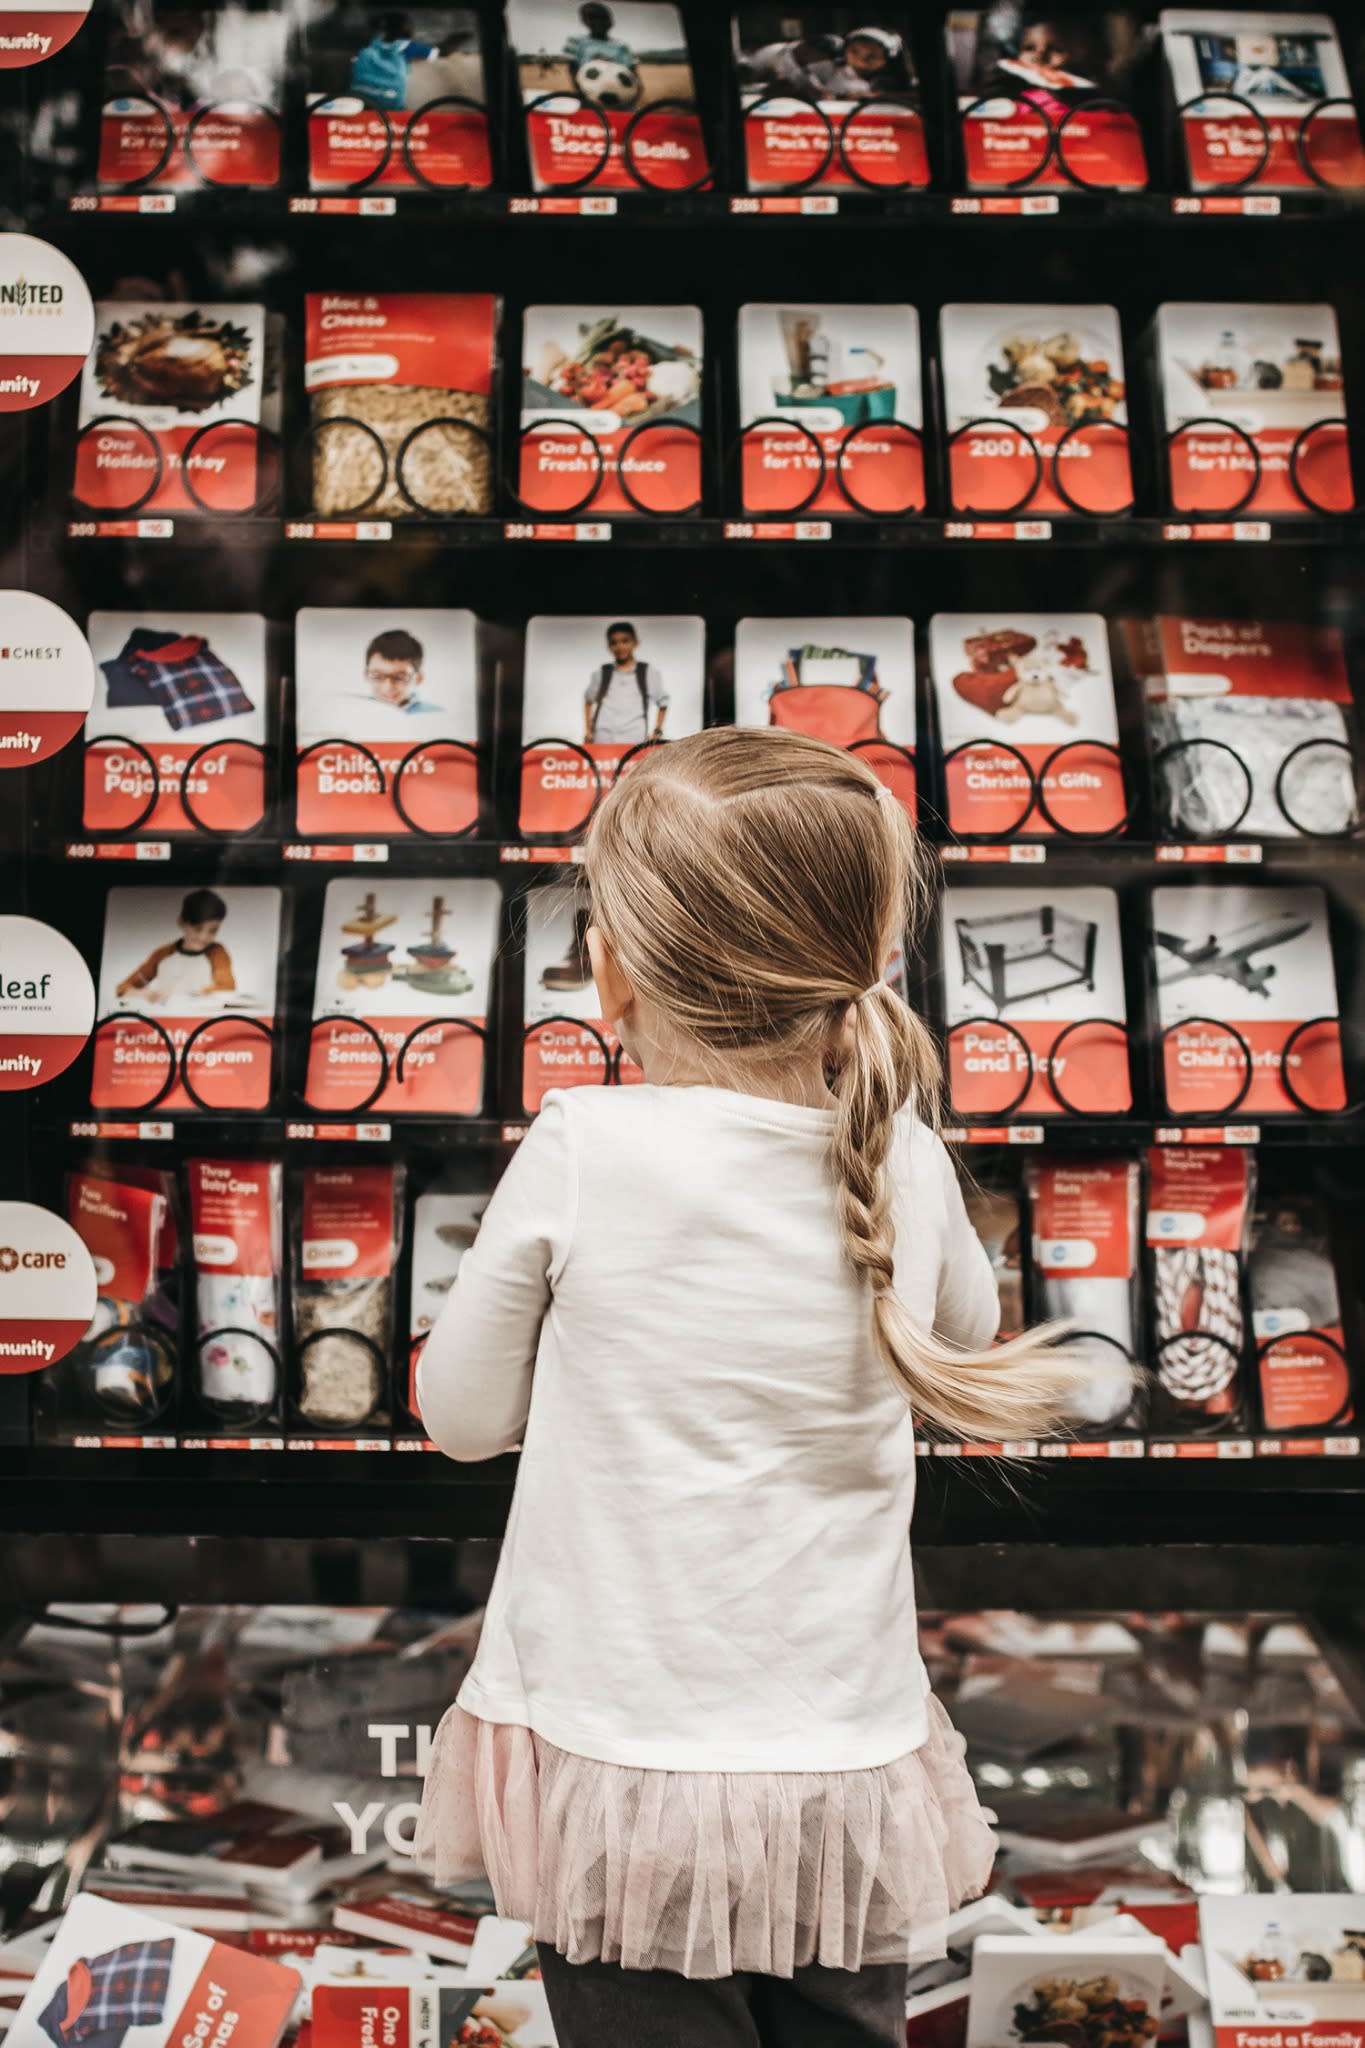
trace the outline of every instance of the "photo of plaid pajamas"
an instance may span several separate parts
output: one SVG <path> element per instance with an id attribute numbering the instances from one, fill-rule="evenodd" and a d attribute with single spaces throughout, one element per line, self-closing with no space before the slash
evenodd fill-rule
<path id="1" fill-rule="evenodd" d="M 77 1961 L 41 2016 L 40 2024 L 56 2048 L 117 2048 L 130 2028 L 155 2024 L 162 2019 L 169 1990 L 174 1938 L 125 1944 L 91 1960 Z"/>
<path id="2" fill-rule="evenodd" d="M 215 654 L 202 634 L 176 636 L 139 629 L 131 633 L 117 657 L 102 664 L 109 687 L 109 706 L 160 705 L 171 728 L 180 731 L 249 713 L 254 706 L 235 673 Z"/>

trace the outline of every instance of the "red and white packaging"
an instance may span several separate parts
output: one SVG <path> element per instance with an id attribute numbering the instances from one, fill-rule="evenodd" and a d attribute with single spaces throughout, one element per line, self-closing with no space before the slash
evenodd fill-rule
<path id="1" fill-rule="evenodd" d="M 1203 884 L 1153 890 L 1154 966 L 1166 1109 L 1174 1116 L 1325 1114 L 1347 1106 L 1337 990 L 1325 895 L 1317 886 L 1258 889 Z"/>
<path id="2" fill-rule="evenodd" d="M 962 836 L 1109 836 L 1122 827 L 1127 810 L 1106 625 L 1099 614 L 977 614 L 935 614 L 929 628 L 930 661 L 944 769 L 949 829 Z"/>
<path id="3" fill-rule="evenodd" d="M 592 915 L 586 890 L 558 883 L 532 890 L 526 901 L 526 936 L 524 962 L 525 1033 L 522 1078 L 522 1105 L 528 1114 L 538 1111 L 549 1089 L 641 1080 L 639 1069 L 623 1059 L 624 1071 L 618 1073 L 619 1039 L 602 1015 L 588 959 L 585 935 Z"/>
<path id="4" fill-rule="evenodd" d="M 1201 1903 L 1201 1930 L 1214 2048 L 1246 2048 L 1277 2036 L 1287 2048 L 1357 2048 L 1365 2039 L 1365 1984 L 1360 1975 L 1360 1895 L 1300 1893 L 1235 1897 L 1206 1896 Z"/>
<path id="5" fill-rule="evenodd" d="M 614 0 L 604 34 L 553 0 L 507 0 L 507 26 L 523 105 L 533 190 L 540 192 L 690 191 L 709 185 L 710 177 L 683 19 L 671 0 Z"/>
<path id="6" fill-rule="evenodd" d="M 70 42 L 83 25 L 89 12 L 90 0 L 78 0 L 62 7 L 34 7 L 29 0 L 0 0 L 0 70 L 24 68 L 43 62 Z"/>
<path id="7" fill-rule="evenodd" d="M 391 1386 L 396 1320 L 395 1277 L 401 1249 L 403 1168 L 391 1164 L 308 1168 L 301 1177 L 293 1262 L 292 1323 L 297 1374 L 293 1404 L 300 1427 L 333 1435 L 387 1428 L 391 1413 Z"/>
<path id="8" fill-rule="evenodd" d="M 313 511 L 325 518 L 474 515 L 491 511 L 493 499 L 493 416 L 498 300 L 483 293 L 330 291 L 306 294 L 304 387 L 309 397 Z"/>
<path id="9" fill-rule="evenodd" d="M 432 2043 L 470 2044 L 470 2048 L 553 2048 L 557 2040 L 550 2018 L 544 1987 L 538 1980 L 521 1980 L 483 1985 L 465 1983 L 463 1971 L 434 1972 L 420 1983 L 380 1983 L 369 1986 L 319 1986 L 313 1994 L 311 2048 L 371 2048 L 371 2044 L 392 2044 L 392 2048 L 426 2048 Z"/>
<path id="10" fill-rule="evenodd" d="M 471 833 L 478 823 L 480 711 L 478 623 L 471 611 L 398 607 L 388 610 L 304 607 L 296 619 L 295 729 L 297 770 L 297 830 L 306 837 L 388 839 L 413 835 L 456 836 Z"/>
<path id="11" fill-rule="evenodd" d="M 1341 349 L 1335 310 L 1324 304 L 1178 302 L 1159 306 L 1156 323 L 1159 383 L 1162 396 L 1170 504 L 1176 514 L 1264 517 L 1288 514 L 1337 516 L 1352 511 L 1356 500 L 1348 445 Z"/>
<path id="12" fill-rule="evenodd" d="M 282 1394 L 279 1276 L 282 1269 L 281 1168 L 277 1161 L 195 1158 L 186 1163 L 195 1278 L 196 1343 L 193 1388 L 196 1398 L 220 1423 L 248 1427 L 279 1416 Z"/>
<path id="13" fill-rule="evenodd" d="M 9 2034 L 17 2048 L 74 2038 L 121 2041 L 134 2030 L 146 2048 L 182 2048 L 186 2041 L 207 2048 L 276 2048 L 300 1984 L 297 1972 L 151 1915 L 84 1892 L 72 1900 Z"/>
<path id="14" fill-rule="evenodd" d="M 261 1111 L 271 1099 L 275 991 L 280 949 L 282 897 L 277 886 L 225 886 L 221 889 L 117 888 L 109 892 L 106 908 L 91 1089 L 92 1108 L 132 1113 L 141 1110 Z"/>
<path id="15" fill-rule="evenodd" d="M 265 752 L 270 728 L 266 621 L 258 614 L 183 612 L 92 612 L 87 629 L 96 665 L 95 695 L 85 725 L 83 825 L 88 831 L 154 838 L 170 833 L 236 834 L 259 826 L 266 804 Z"/>
<path id="16" fill-rule="evenodd" d="M 335 1927 L 385 1943 L 407 1948 L 458 1966 L 468 1961 L 478 1916 L 459 1907 L 455 1902 L 435 1889 L 413 1884 L 377 1890 L 359 1898 L 338 1903 L 332 1914 Z"/>
<path id="17" fill-rule="evenodd" d="M 281 156 L 281 121 L 288 21 L 280 12 L 225 5 L 189 17 L 167 0 L 145 7 L 127 1 L 113 9 L 105 60 L 96 178 L 104 189 L 263 188 L 278 184 Z"/>
<path id="18" fill-rule="evenodd" d="M 954 7 L 944 28 L 955 83 L 968 190 L 981 191 L 1143 190 L 1149 180 L 1140 123 L 1125 101 L 1135 58 L 1145 45 L 1133 9 L 1009 9 Z"/>
<path id="19" fill-rule="evenodd" d="M 473 7 L 434 4 L 413 6 L 399 16 L 330 14 L 309 22 L 305 30 L 310 191 L 327 193 L 486 189 L 493 176 L 478 17 Z"/>
<path id="20" fill-rule="evenodd" d="M 926 505 L 919 319 L 912 304 L 828 305 L 747 304 L 740 307 L 738 327 L 742 505 L 746 514 L 762 517 L 849 515 L 895 518 L 921 513 Z"/>
<path id="21" fill-rule="evenodd" d="M 735 723 L 799 731 L 858 753 L 914 816 L 917 802 L 916 733 L 916 681 L 913 622 L 904 616 L 742 618 L 736 627 L 734 665 Z"/>
<path id="22" fill-rule="evenodd" d="M 95 339 L 81 381 L 73 492 L 78 508 L 94 515 L 240 515 L 251 511 L 263 497 L 271 466 L 264 438 L 278 428 L 278 392 L 267 388 L 267 321 L 263 306 L 250 304 L 114 301 L 96 304 Z"/>
<path id="23" fill-rule="evenodd" d="M 524 510 L 551 518 L 584 517 L 678 516 L 698 507 L 702 485 L 703 324 L 697 306 L 634 306 L 530 305 L 524 314 L 518 493 Z"/>
<path id="24" fill-rule="evenodd" d="M 106 1843 L 106 1860 L 113 1869 L 158 1870 L 216 1877 L 271 1891 L 305 1889 L 323 1861 L 316 1829 L 310 1829 L 299 1814 L 265 1802 L 240 1801 L 202 1819 L 147 1820 L 137 1823 Z"/>
<path id="25" fill-rule="evenodd" d="M 94 695 L 95 673 L 90 644 L 70 616 L 49 600 L 23 590 L 0 590 L 0 771 L 22 768 L 59 752 L 79 732 Z"/>
<path id="26" fill-rule="evenodd" d="M 536 616 L 527 623 L 523 684 L 520 830 L 529 837 L 576 839 L 624 767 L 648 745 L 701 731 L 705 712 L 705 627 L 701 617 L 686 615 L 621 614 Z"/>
<path id="27" fill-rule="evenodd" d="M 470 1194 L 431 1190 L 418 1197 L 413 1208 L 409 1317 L 409 1365 L 404 1401 L 409 1414 L 420 1422 L 416 1385 L 416 1370 L 421 1351 L 454 1282 L 464 1254 L 473 1244 L 490 1192 Z"/>
<path id="28" fill-rule="evenodd" d="M 1264 1197 L 1254 1219 L 1248 1269 L 1262 1424 L 1269 1433 L 1298 1433 L 1345 1427 L 1354 1417 L 1351 1371 L 1345 1350 L 1340 1298 L 1329 1240 L 1308 1197 L 1287 1195 L 1277 1199 Z"/>
<path id="29" fill-rule="evenodd" d="M 1093 1376 L 1078 1398 L 1077 1413 L 1089 1432 L 1136 1426 L 1131 1368 L 1141 1354 L 1138 1313 L 1140 1177 L 1137 1160 L 1058 1156 L 1031 1161 L 1026 1170 L 1032 1229 L 1032 1306 L 1037 1317 L 1066 1319 L 1072 1326 L 1071 1339 L 1094 1360 Z"/>
<path id="30" fill-rule="evenodd" d="M 1056 888 L 1041 899 L 1035 889 L 957 886 L 944 892 L 942 915 L 948 1072 L 953 1112 L 984 1121 L 1017 1115 L 1124 1114 L 1132 1107 L 1117 897 L 1109 888 Z"/>
<path id="31" fill-rule="evenodd" d="M 322 1114 L 477 1114 L 483 1100 L 485 1059 L 483 1031 L 488 1019 L 491 970 L 497 943 L 500 896 L 495 882 L 437 877 L 371 880 L 337 879 L 327 887 L 319 946 L 305 1094 L 309 1107 Z"/>
<path id="32" fill-rule="evenodd" d="M 165 1431 L 177 1397 L 178 1351 L 175 1309 L 162 1284 L 174 1242 L 169 1175 L 126 1169 L 114 1177 L 92 1167 L 67 1176 L 66 1216 L 92 1262 L 98 1291 L 91 1319 L 74 1351 L 37 1382 L 37 1422 L 40 1435 L 57 1439 L 93 1430 L 127 1435 L 146 1430 Z"/>
<path id="33" fill-rule="evenodd" d="M 1348 76 L 1335 26 L 1327 13 L 1240 10 L 1235 13 L 1208 7 L 1162 8 L 1159 23 L 1171 91 L 1180 115 L 1191 190 L 1202 193 L 1351 188 L 1365 184 L 1365 159 Z"/>
<path id="34" fill-rule="evenodd" d="M 906 14 L 903 9 L 810 4 L 784 9 L 779 26 L 770 6 L 740 5 L 734 23 L 734 54 L 739 81 L 748 191 L 755 193 L 920 189 L 930 183 L 930 169 Z"/>
<path id="35" fill-rule="evenodd" d="M 1356 771 L 1350 717 L 1351 691 L 1341 630 L 1298 623 L 1164 615 L 1140 625 L 1130 640 L 1145 681 L 1157 774 L 1164 798 L 1167 828 L 1175 836 L 1218 837 L 1235 831 L 1255 839 L 1344 834 L 1357 818 Z"/>
<path id="36" fill-rule="evenodd" d="M 956 303 L 943 306 L 940 327 L 951 510 L 983 517 L 1090 515 L 1111 516 L 1129 509 L 1133 494 L 1127 423 L 1127 391 L 1118 314 L 1108 305 Z"/>
<path id="37" fill-rule="evenodd" d="M 1186 1430 L 1225 1423 L 1238 1412 L 1244 1397 L 1243 1372 L 1247 1335 L 1243 1299 L 1243 1265 L 1255 1188 L 1255 1156 L 1246 1148 L 1166 1146 L 1149 1150 L 1146 1235 L 1153 1344 L 1153 1428 Z"/>

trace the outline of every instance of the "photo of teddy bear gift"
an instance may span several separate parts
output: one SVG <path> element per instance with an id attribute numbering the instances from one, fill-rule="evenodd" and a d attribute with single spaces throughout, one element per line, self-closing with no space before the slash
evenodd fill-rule
<path id="1" fill-rule="evenodd" d="M 1040 614 L 937 614 L 930 622 L 930 660 L 944 764 L 948 824 L 959 835 L 998 838 L 1028 835 L 1108 836 L 1122 827 L 1127 812 L 1106 624 L 1098 614 Z"/>

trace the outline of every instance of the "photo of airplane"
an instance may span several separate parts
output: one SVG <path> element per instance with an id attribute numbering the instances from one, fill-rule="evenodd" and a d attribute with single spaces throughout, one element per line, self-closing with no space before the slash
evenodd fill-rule
<path id="1" fill-rule="evenodd" d="M 1234 982 L 1249 994 L 1267 997 L 1277 963 L 1255 959 L 1258 954 L 1289 943 L 1312 929 L 1312 919 L 1297 911 L 1286 910 L 1235 925 L 1223 938 L 1213 933 L 1201 942 L 1158 929 L 1155 934 L 1158 951 L 1157 976 L 1163 990 L 1187 980 L 1211 974 Z"/>

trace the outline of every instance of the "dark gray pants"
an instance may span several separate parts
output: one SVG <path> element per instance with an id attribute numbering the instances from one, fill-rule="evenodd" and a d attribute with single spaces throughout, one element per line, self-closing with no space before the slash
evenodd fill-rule
<path id="1" fill-rule="evenodd" d="M 540 1958 L 549 2007 L 561 2048 L 603 2048 L 603 2044 L 628 2044 L 628 2048 L 904 2048 L 907 1971 L 905 1965 L 878 1965 L 854 1973 L 808 1966 L 789 1980 L 760 1975 L 743 1975 L 717 1980 L 690 1980 L 666 1971 L 630 1971 L 597 1962 L 573 1965 L 547 1945 L 540 1945 Z"/>

